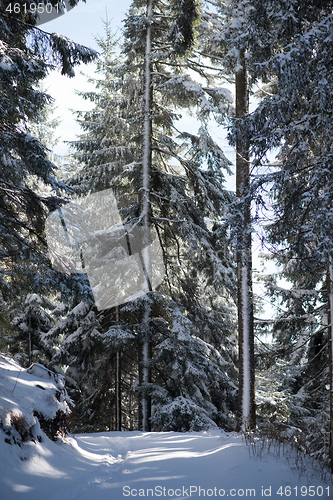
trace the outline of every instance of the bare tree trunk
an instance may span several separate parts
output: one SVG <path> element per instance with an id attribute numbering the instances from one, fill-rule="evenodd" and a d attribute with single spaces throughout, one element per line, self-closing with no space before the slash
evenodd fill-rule
<path id="1" fill-rule="evenodd" d="M 122 409 L 121 406 L 121 352 L 117 350 L 116 357 L 116 427 L 117 431 L 121 431 L 122 429 L 121 414 Z M 119 322 L 119 306 L 116 306 L 116 321 Z"/>
<path id="2" fill-rule="evenodd" d="M 129 430 L 131 431 L 134 429 L 133 420 L 132 400 L 132 395 L 133 377 L 131 373 L 130 378 L 130 382 L 129 401 Z"/>
<path id="3" fill-rule="evenodd" d="M 122 427 L 121 422 L 121 353 L 117 350 L 116 357 L 116 425 L 117 431 L 121 431 Z"/>
<path id="4" fill-rule="evenodd" d="M 332 323 L 333 319 L 333 270 L 332 259 L 330 255 L 329 259 L 328 270 L 328 299 L 329 297 L 328 306 L 328 335 L 329 357 L 329 365 L 330 387 L 330 461 L 331 471 L 333 475 L 333 327 Z"/>
<path id="5" fill-rule="evenodd" d="M 146 391 L 147 387 L 151 382 L 151 371 L 149 365 L 152 353 L 151 352 L 151 342 L 147 339 L 143 339 L 143 342 L 139 346 L 138 356 L 139 374 L 139 385 L 140 387 L 144 386 L 141 396 L 139 400 L 139 429 L 145 432 L 150 432 L 151 428 L 150 424 L 151 410 L 151 398 Z"/>
<path id="6" fill-rule="evenodd" d="M 142 348 L 143 354 L 143 384 L 147 387 L 151 382 L 151 372 L 149 364 L 151 357 L 151 342 L 145 338 Z M 150 423 L 151 411 L 151 397 L 144 391 L 142 401 L 142 430 L 150 433 L 151 427 Z"/>
<path id="7" fill-rule="evenodd" d="M 31 311 L 29 307 L 28 312 L 28 349 L 29 365 L 33 364 L 32 363 L 32 335 L 31 316 Z"/>
<path id="8" fill-rule="evenodd" d="M 237 257 L 238 287 L 238 332 L 239 354 L 239 393 L 237 430 L 254 428 L 256 423 L 255 406 L 255 386 L 254 353 L 253 310 L 252 275 L 251 223 L 251 208 L 248 193 L 250 174 L 249 150 L 244 145 L 241 137 L 237 139 L 236 154 L 236 197 L 242 201 L 242 219 L 239 226 Z M 244 54 L 244 51 L 242 55 L 243 68 L 236 75 L 236 118 L 241 118 L 248 113 L 248 88 Z"/>
<path id="9" fill-rule="evenodd" d="M 153 13 L 153 0 L 148 0 L 147 7 L 147 27 L 146 40 L 145 63 L 145 70 L 143 116 L 143 155 L 142 159 L 143 169 L 143 179 L 142 202 L 144 222 L 145 226 L 149 227 L 150 219 L 149 213 L 150 211 L 150 200 L 149 196 L 150 188 L 150 174 L 152 158 L 152 120 L 151 116 L 152 98 L 151 73 L 152 75 L 151 56 L 152 19 Z M 146 387 L 151 381 L 151 372 L 150 368 L 151 350 L 151 342 L 149 338 L 149 331 L 150 309 L 148 305 L 145 311 L 143 320 L 146 332 L 142 347 L 142 382 Z M 150 431 L 151 403 L 151 399 L 145 390 L 142 393 L 142 399 L 141 403 L 142 409 L 142 431 Z M 151 290 L 149 279 L 150 261 L 149 248 L 144 248 L 143 253 L 144 267 L 146 271 L 149 292 Z"/>

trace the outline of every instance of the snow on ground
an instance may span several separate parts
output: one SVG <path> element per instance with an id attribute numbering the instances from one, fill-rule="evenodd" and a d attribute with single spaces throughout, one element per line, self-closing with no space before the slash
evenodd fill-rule
<path id="1" fill-rule="evenodd" d="M 26 450 L 1 442 L 1 465 L 0 500 L 115 500 L 138 497 L 173 498 L 232 497 L 260 497 L 269 496 L 274 499 L 285 498 L 291 490 L 290 498 L 298 497 L 310 496 L 332 499 L 333 487 L 317 478 L 309 479 L 293 474 L 285 461 L 272 457 L 256 458 L 250 457 L 246 446 L 241 437 L 235 434 L 222 434 L 217 431 L 198 433 L 166 433 L 116 432 L 82 435 L 69 438 L 66 442 L 45 440 L 37 446 L 29 445 Z M 306 487 L 309 494 L 315 491 L 315 495 L 304 495 Z M 281 486 L 284 496 L 277 494 Z"/>
<path id="2" fill-rule="evenodd" d="M 6 442 L 7 434 L 0 428 L 0 500 L 118 500 L 128 498 L 163 498 L 184 499 L 189 498 L 254 497 L 279 499 L 284 498 L 333 498 L 333 485 L 310 473 L 302 477 L 292 472 L 285 459 L 266 455 L 260 459 L 249 455 L 248 448 L 239 434 L 216 431 L 193 433 L 174 433 L 113 432 L 72 436 L 54 441 L 49 440 L 36 423 L 42 438 L 41 442 L 28 441 L 20 446 Z M 0 357 L 0 404 L 3 413 L 6 406 L 14 405 L 15 391 L 19 390 L 16 400 L 18 406 L 22 403 L 21 413 L 29 412 L 36 402 L 30 397 L 30 408 L 27 404 L 23 387 L 39 396 L 46 393 L 35 385 L 40 383 L 41 368 L 34 377 L 25 371 L 20 372 L 23 383 L 20 388 L 12 373 L 13 364 L 8 358 Z"/>
<path id="3" fill-rule="evenodd" d="M 10 427 L 9 419 L 11 414 L 17 417 L 23 415 L 29 424 L 34 424 L 35 420 L 34 411 L 40 414 L 47 419 L 54 419 L 59 410 L 68 415 L 70 400 L 64 386 L 64 378 L 52 372 L 40 364 L 33 364 L 29 369 L 24 369 L 11 357 L 0 354 L 0 422 Z"/>

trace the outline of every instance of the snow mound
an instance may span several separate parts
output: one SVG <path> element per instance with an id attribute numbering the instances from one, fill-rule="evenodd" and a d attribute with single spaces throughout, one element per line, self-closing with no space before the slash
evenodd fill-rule
<path id="1" fill-rule="evenodd" d="M 0 432 L 5 435 L 5 442 L 12 444 L 20 444 L 29 440 L 38 441 L 42 439 L 41 427 L 49 438 L 54 440 L 60 432 L 64 432 L 65 416 L 70 413 L 70 407 L 72 403 L 66 392 L 63 378 L 39 364 L 33 364 L 26 370 L 12 358 L 0 353 Z"/>

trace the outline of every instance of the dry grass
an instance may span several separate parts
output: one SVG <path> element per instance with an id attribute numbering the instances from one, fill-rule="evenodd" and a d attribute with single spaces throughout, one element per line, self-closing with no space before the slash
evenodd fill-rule
<path id="1" fill-rule="evenodd" d="M 243 433 L 244 438 L 249 450 L 250 455 L 260 458 L 269 455 L 277 458 L 282 458 L 286 460 L 291 470 L 296 474 L 303 477 L 305 476 L 309 480 L 315 477 L 328 482 L 332 482 L 332 476 L 328 464 L 311 458 L 306 452 L 305 441 L 305 437 L 300 430 L 282 423 L 261 424 L 255 431 L 247 431 Z"/>

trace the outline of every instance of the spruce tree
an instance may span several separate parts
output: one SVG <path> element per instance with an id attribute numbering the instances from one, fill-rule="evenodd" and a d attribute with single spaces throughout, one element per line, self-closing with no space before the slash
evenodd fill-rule
<path id="1" fill-rule="evenodd" d="M 57 107 L 53 101 L 51 100 L 48 105 L 39 110 L 34 120 L 29 122 L 29 131 L 31 135 L 35 137 L 46 147 L 48 151 L 47 155 L 48 159 L 54 162 L 54 148 L 60 140 L 60 138 L 57 134 L 61 121 L 60 117 L 56 117 Z M 41 85 L 40 85 L 40 91 L 46 94 L 47 90 Z"/>
<path id="2" fill-rule="evenodd" d="M 54 177 L 56 166 L 47 158 L 47 146 L 31 133 L 31 125 L 43 111 L 52 98 L 38 87 L 49 72 L 57 67 L 66 75 L 73 76 L 75 66 L 82 62 L 89 62 L 96 56 L 95 52 L 56 34 L 49 34 L 36 27 L 36 19 L 35 15 L 21 16 L 23 10 L 10 12 L 6 10 L 8 4 L 2 2 L 0 8 L 0 162 L 1 169 L 0 192 L 0 249 L 1 269 L 0 273 L 2 309 L 1 323 L 24 324 L 17 319 L 26 311 L 30 319 L 26 325 L 35 323 L 33 317 L 37 317 L 27 305 L 29 298 L 47 294 L 54 279 L 46 253 L 44 223 L 47 211 L 54 209 L 64 188 Z M 46 328 L 47 318 L 41 312 L 39 326 L 43 323 L 42 332 Z M 9 342 L 19 344 L 22 340 L 13 335 Z M 33 349 L 33 334 L 31 339 L 30 359 Z M 28 337 L 23 344 L 28 345 Z M 17 2 L 22 7 L 24 2 Z M 24 328 L 19 333 L 23 334 Z"/>
<path id="3" fill-rule="evenodd" d="M 229 338 L 233 331 L 234 269 L 226 235 L 221 237 L 221 218 L 232 196 L 223 189 L 223 169 L 228 169 L 228 163 L 221 150 L 208 134 L 205 119 L 211 110 L 216 110 L 216 99 L 187 75 L 186 60 L 180 59 L 170 37 L 170 23 L 166 21 L 166 7 L 156 1 L 153 7 L 151 42 L 152 94 L 150 113 L 152 124 L 151 142 L 152 160 L 149 176 L 149 217 L 161 244 L 164 258 L 165 278 L 159 288 L 143 297 L 119 306 L 119 322 L 113 323 L 116 317 L 115 310 L 104 311 L 100 332 L 106 340 L 110 334 L 116 342 L 116 335 L 124 340 L 122 353 L 130 351 L 135 344 L 139 353 L 147 336 L 151 347 L 152 357 L 148 367 L 139 355 L 139 373 L 132 372 L 138 379 L 137 392 L 152 399 L 155 411 L 151 418 L 152 428 L 181 430 L 206 428 L 215 422 L 228 428 L 233 425 L 234 403 L 237 391 L 235 384 L 234 347 Z M 113 187 L 124 224 L 129 226 L 143 221 L 142 190 L 142 152 L 144 132 L 144 78 L 147 20 L 144 2 L 134 2 L 125 24 L 125 40 L 120 58 L 104 53 L 99 68 L 102 78 L 96 83 L 100 92 L 86 94 L 96 105 L 93 111 L 83 114 L 80 119 L 85 132 L 80 141 L 75 143 L 83 168 L 70 183 L 76 191 L 85 193 Z M 177 112 L 190 106 L 196 108 L 203 121 L 198 134 L 180 133 L 176 127 Z M 142 367 L 151 369 L 151 383 L 142 377 Z M 170 12 L 177 20 L 177 8 L 170 2 Z M 103 41 L 103 50 L 113 44 Z M 148 322 L 144 318 L 148 307 L 150 312 Z M 170 412 L 180 417 L 170 419 Z"/>
<path id="4" fill-rule="evenodd" d="M 251 2 L 253 8 L 243 24 L 245 37 L 248 41 L 251 53 L 251 78 L 269 82 L 271 90 L 264 98 L 254 112 L 238 123 L 234 138 L 241 135 L 253 158 L 253 166 L 262 172 L 262 165 L 267 163 L 267 154 L 274 148 L 280 149 L 277 158 L 278 168 L 265 175 L 260 175 L 253 184 L 253 191 L 262 196 L 262 186 L 269 186 L 275 219 L 268 229 L 268 238 L 283 265 L 283 273 L 291 282 L 294 288 L 283 300 L 289 312 L 293 311 L 294 324 L 299 326 L 289 329 L 293 322 L 287 312 L 284 319 L 286 326 L 282 328 L 282 316 L 276 327 L 277 343 L 284 342 L 284 353 L 289 351 L 288 341 L 292 340 L 294 345 L 304 345 L 304 350 L 296 347 L 300 354 L 304 352 L 304 358 L 293 355 L 290 362 L 298 372 L 297 385 L 292 377 L 289 385 L 295 397 L 310 390 L 302 400 L 304 415 L 310 418 L 324 402 L 323 388 L 332 382 L 327 371 L 319 369 L 317 362 L 320 358 L 323 362 L 331 356 L 330 319 L 324 333 L 321 301 L 327 304 L 326 312 L 330 318 L 330 263 L 332 250 L 331 227 L 331 113 L 330 98 L 332 2 L 291 2 L 282 1 L 273 3 Z M 312 453 L 319 453 L 318 441 L 309 430 L 309 420 L 304 418 L 301 427 L 308 435 L 308 439 L 313 442 Z M 304 286 L 303 294 L 297 293 L 300 286 Z M 297 368 L 297 363 L 305 364 L 306 368 Z M 330 372 L 332 375 L 332 363 L 330 359 Z M 331 420 L 333 415 L 331 398 Z"/>

